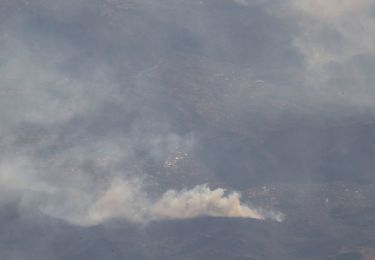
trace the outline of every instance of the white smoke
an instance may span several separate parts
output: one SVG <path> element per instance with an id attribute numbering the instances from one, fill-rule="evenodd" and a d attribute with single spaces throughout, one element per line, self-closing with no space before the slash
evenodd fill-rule
<path id="1" fill-rule="evenodd" d="M 47 176 L 45 172 L 31 162 L 22 157 L 0 163 L 0 186 L 2 190 L 0 194 L 4 197 L 14 196 L 22 201 L 23 208 L 41 211 L 45 214 L 77 225 L 86 226 L 97 225 L 113 219 L 117 219 L 137 223 L 174 219 L 188 219 L 205 216 L 238 218 L 269 219 L 282 222 L 282 215 L 260 208 L 254 208 L 242 203 L 238 192 L 229 192 L 221 188 L 211 189 L 206 185 L 198 185 L 190 189 L 177 190 L 173 189 L 168 190 L 159 196 L 151 196 L 143 180 L 134 176 L 120 177 L 113 176 L 106 180 L 101 178 L 96 179 L 83 172 L 76 171 L 70 176 L 64 176 L 57 181 Z"/>
<path id="2" fill-rule="evenodd" d="M 248 6 L 249 4 L 247 0 L 233 0 L 234 3 L 245 6 Z"/>
<path id="3" fill-rule="evenodd" d="M 264 216 L 260 214 L 257 210 L 248 207 L 247 205 L 241 204 L 239 193 L 233 192 L 226 196 L 224 189 L 220 188 L 212 190 L 205 185 L 199 185 L 190 190 L 184 190 L 179 192 L 174 190 L 167 191 L 157 203 L 153 206 L 152 211 L 154 217 L 160 218 L 181 219 L 192 218 L 202 216 L 229 217 L 236 217 L 247 218 L 264 219 Z"/>
<path id="4" fill-rule="evenodd" d="M 227 194 L 223 188 L 211 189 L 206 185 L 199 185 L 189 190 L 175 191 L 177 190 L 167 190 L 159 199 L 153 200 L 148 197 L 147 193 L 143 191 L 139 182 L 135 181 L 131 182 L 127 182 L 123 180 L 115 180 L 112 184 L 93 204 L 85 216 L 80 216 L 80 219 L 71 219 L 70 221 L 76 224 L 85 225 L 95 225 L 113 219 L 121 219 L 133 222 L 145 222 L 172 219 L 188 219 L 205 216 L 218 217 L 263 219 L 271 219 L 277 221 L 282 221 L 282 213 L 274 213 L 268 210 L 251 208 L 247 205 L 241 203 L 239 192 L 231 192 Z"/>
<path id="5" fill-rule="evenodd" d="M 299 17 L 301 26 L 304 30 L 304 34 L 298 36 L 295 40 L 296 47 L 298 47 L 305 56 L 309 65 L 314 68 L 334 62 L 343 63 L 354 56 L 366 53 L 373 53 L 375 50 L 373 43 L 375 32 L 375 26 L 370 11 L 373 1 L 363 0 L 328 1 L 314 0 L 290 0 L 290 5 L 295 15 Z M 329 28 L 331 37 L 336 37 L 334 39 L 336 48 L 329 48 L 326 42 L 327 33 L 323 32 Z M 300 18 L 303 14 L 303 19 Z"/>
<path id="6" fill-rule="evenodd" d="M 2 157 L 0 161 L 0 197 L 4 197 L 9 193 L 28 207 L 39 209 L 49 215 L 82 225 L 92 225 L 116 218 L 137 222 L 166 219 L 180 219 L 204 216 L 237 217 L 263 219 L 272 215 L 268 212 L 241 204 L 239 192 L 226 193 L 222 188 L 211 189 L 205 185 L 182 191 L 170 190 L 156 198 L 150 196 L 140 181 L 131 178 L 144 177 L 150 164 L 158 164 L 168 157 L 166 165 L 171 172 L 195 141 L 187 135 L 180 136 L 172 132 L 170 122 L 174 121 L 174 117 L 165 116 L 164 104 L 164 86 L 138 77 L 136 81 L 125 84 L 117 78 L 117 61 L 103 62 L 104 58 L 82 60 L 74 59 L 91 51 L 101 51 L 94 48 L 87 52 L 84 38 L 75 40 L 50 33 L 39 26 L 30 26 L 29 16 L 21 12 L 8 21 L 11 26 L 1 27 L 2 44 L 0 48 L 1 68 L 0 108 Z M 44 1 L 42 11 L 57 19 L 45 20 L 63 31 L 71 29 L 61 29 L 71 17 L 80 18 L 89 1 L 83 0 L 75 1 L 69 0 L 61 3 Z M 211 37 L 210 31 L 216 28 L 216 24 L 199 12 L 190 14 L 183 27 L 190 28 L 191 32 L 210 46 L 216 46 L 215 41 L 205 41 Z M 243 110 L 244 105 L 238 105 L 238 95 L 227 95 L 223 105 L 218 106 L 212 97 L 209 83 L 207 92 L 192 94 L 210 105 L 204 107 L 220 112 L 218 117 L 226 118 L 230 114 Z M 237 67 L 204 62 L 204 79 L 233 70 Z M 137 23 L 118 35 L 120 41 L 143 29 L 142 24 Z M 228 89 L 228 93 L 242 93 L 243 87 L 249 90 L 247 77 L 239 83 L 240 91 L 235 91 L 235 86 L 224 85 L 218 89 Z M 158 17 L 163 5 L 143 1 L 144 8 Z M 103 35 L 102 26 L 87 24 L 92 33 L 100 38 L 108 37 L 106 29 Z M 133 75 L 133 69 L 137 64 L 125 63 L 120 68 L 131 68 L 126 72 Z M 154 174 L 154 182 L 161 183 L 169 177 Z M 238 4 L 247 5 L 251 1 L 233 0 Z M 148 59 L 138 53 L 141 64 Z M 191 177 L 182 175 L 181 183 Z M 24 33 L 33 30 L 33 35 Z M 176 152 L 182 147 L 183 153 Z M 202 174 L 200 167 L 197 171 Z"/>
<path id="7" fill-rule="evenodd" d="M 83 220 L 82 224 L 87 225 L 98 224 L 106 220 L 114 218 L 125 219 L 134 222 L 144 222 L 147 218 L 150 202 L 145 193 L 141 191 L 140 183 L 136 181 L 128 182 L 121 180 L 114 180 L 108 190 L 106 190 L 97 200 L 92 206 Z"/>

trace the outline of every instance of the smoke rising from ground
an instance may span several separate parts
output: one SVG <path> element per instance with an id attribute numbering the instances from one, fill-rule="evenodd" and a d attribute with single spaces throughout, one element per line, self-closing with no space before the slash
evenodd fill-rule
<path id="1" fill-rule="evenodd" d="M 202 186 L 197 186 L 190 190 L 184 190 L 179 192 L 174 190 L 168 191 L 164 194 L 160 200 L 156 202 L 153 207 L 152 211 L 155 216 L 160 218 L 181 219 L 192 218 L 202 216 L 229 217 L 236 217 L 260 219 L 264 219 L 264 217 L 254 209 L 252 209 L 245 205 L 241 204 L 240 200 L 240 196 L 237 192 L 233 192 L 225 196 L 225 190 L 220 188 L 212 190 L 204 185 Z"/>
<path id="2" fill-rule="evenodd" d="M 137 181 L 127 182 L 123 180 L 115 180 L 104 193 L 100 195 L 87 211 L 77 216 L 70 216 L 66 219 L 72 223 L 86 226 L 89 225 L 96 225 L 112 219 L 123 220 L 138 223 L 144 223 L 154 221 L 173 219 L 188 219 L 207 216 L 216 217 L 250 218 L 263 220 L 268 219 L 278 221 L 282 221 L 282 214 L 269 211 L 268 210 L 252 208 L 240 202 L 240 195 L 237 191 L 226 194 L 225 189 L 219 188 L 211 190 L 207 185 L 199 185 L 191 189 L 187 189 L 179 191 L 173 190 L 166 191 L 159 199 L 151 198 L 148 195 L 142 188 L 141 184 Z"/>
<path id="3" fill-rule="evenodd" d="M 365 117 L 374 115 L 373 73 L 375 66 L 374 34 L 374 7 L 372 1 L 328 1 L 292 0 L 283 2 L 238 0 L 232 1 L 98 1 L 29 1 L 1 1 L 0 50 L 0 145 L 0 196 L 73 223 L 94 224 L 113 218 L 121 218 L 135 222 L 160 219 L 189 218 L 200 216 L 220 216 L 282 219 L 278 214 L 252 208 L 241 203 L 237 192 L 225 194 L 223 189 L 210 189 L 199 184 L 208 183 L 215 187 L 249 188 L 256 181 L 262 183 L 276 179 L 288 182 L 300 176 L 307 181 L 318 172 L 346 172 L 350 174 L 372 170 L 371 153 L 361 148 L 359 155 L 345 154 L 353 148 L 355 138 L 345 139 L 345 133 L 322 138 L 321 132 L 298 130 L 296 134 L 283 127 L 295 121 L 303 121 L 300 125 L 322 125 L 345 118 Z M 332 140 L 336 138 L 329 149 L 333 158 L 345 158 L 325 168 L 324 152 L 327 139 Z M 159 195 L 154 197 L 151 190 L 157 190 Z M 339 168 L 343 162 L 350 165 Z"/>

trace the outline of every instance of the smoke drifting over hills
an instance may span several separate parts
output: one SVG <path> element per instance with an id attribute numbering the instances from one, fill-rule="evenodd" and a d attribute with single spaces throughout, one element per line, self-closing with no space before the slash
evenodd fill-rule
<path id="1" fill-rule="evenodd" d="M 225 197 L 222 189 L 211 190 L 199 185 L 208 181 L 215 182 L 213 174 L 202 168 L 202 177 L 190 177 L 188 171 L 182 176 L 170 176 L 173 170 L 163 167 L 173 154 L 181 151 L 189 155 L 195 149 L 199 129 L 183 128 L 178 124 L 190 123 L 180 118 L 179 112 L 188 109 L 172 102 L 184 98 L 162 82 L 164 75 L 169 77 L 169 66 L 170 53 L 186 47 L 170 46 L 173 37 L 190 37 L 182 34 L 181 25 L 165 29 L 162 20 L 152 26 L 158 16 L 162 19 L 175 19 L 171 17 L 161 18 L 169 8 L 178 7 L 178 3 L 161 2 L 157 4 L 145 1 L 71 1 L 56 5 L 49 1 L 37 1 L 33 3 L 17 1 L 2 4 L 3 23 L 1 28 L 2 45 L 0 51 L 2 59 L 1 116 L 2 157 L 0 177 L 0 184 L 9 199 L 20 200 L 23 207 L 35 207 L 47 214 L 76 223 L 86 222 L 99 223 L 104 220 L 117 217 L 137 221 L 148 219 L 176 218 L 180 219 L 201 216 L 218 216 L 264 218 L 261 214 L 241 204 L 237 192 Z M 158 42 L 148 43 L 146 37 L 158 37 L 151 32 L 156 28 L 163 35 Z M 151 190 L 159 189 L 160 199 L 150 198 L 147 186 L 152 186 Z M 145 20 L 139 20 L 132 12 L 139 9 L 144 12 Z M 170 180 L 183 178 L 187 181 L 176 187 Z M 169 190 L 183 188 L 187 184 L 193 189 L 180 192 Z M 181 44 L 189 48 L 189 39 L 181 39 Z M 208 95 L 198 92 L 192 95 L 205 99 Z M 138 24 L 117 30 L 130 21 Z M 203 77 L 215 72 L 216 64 L 211 64 L 211 72 Z M 221 73 L 228 74 L 227 68 L 223 67 Z M 196 72 L 180 71 L 186 75 Z M 190 61 L 199 65 L 199 59 Z M 140 38 L 142 30 L 147 34 Z M 185 8 L 195 8 L 194 4 Z"/>
<path id="2" fill-rule="evenodd" d="M 137 222 L 143 222 L 152 220 L 175 219 L 188 219 L 205 216 L 263 219 L 267 218 L 273 220 L 282 221 L 282 214 L 277 214 L 265 211 L 261 213 L 254 209 L 240 203 L 239 194 L 235 192 L 225 196 L 224 190 L 219 188 L 214 190 L 209 189 L 207 186 L 197 186 L 190 190 L 184 190 L 180 192 L 174 190 L 170 190 L 164 193 L 161 198 L 154 202 L 133 185 L 121 181 L 113 183 L 110 187 L 97 201 L 89 211 L 88 215 L 83 221 L 83 225 L 97 224 L 103 221 L 113 218 L 121 219 L 121 218 Z"/>
<path id="3" fill-rule="evenodd" d="M 373 86 L 375 66 L 375 4 L 369 0 L 284 0 L 192 0 L 1 0 L 0 6 L 0 220 L 5 228 L 15 214 L 22 223 L 56 222 L 80 231 L 94 232 L 119 220 L 136 227 L 192 219 L 205 217 L 232 218 L 227 221 L 254 221 L 284 235 L 281 225 L 288 221 L 288 203 L 277 203 L 277 197 L 267 197 L 260 206 L 247 193 L 248 189 L 280 183 L 309 185 L 334 182 L 375 183 L 373 171 L 375 167 L 375 90 Z M 21 244 L 3 256 L 0 249 L 0 259 L 25 259 L 32 246 Z M 47 249 L 34 259 L 65 259 Z M 316 196 L 313 189 L 307 189 L 302 197 L 299 205 L 309 205 L 309 196 Z M 130 256 L 120 255 L 116 258 L 143 259 L 135 254 Z M 0 244 L 9 244 L 8 237 L 0 235 Z M 22 234 L 16 223 L 12 234 Z M 60 237 L 62 232 L 52 233 L 48 237 Z M 276 242 L 280 248 L 287 248 L 282 242 Z M 8 208 L 16 212 L 8 217 Z M 305 259 L 299 255 L 287 259 Z"/>

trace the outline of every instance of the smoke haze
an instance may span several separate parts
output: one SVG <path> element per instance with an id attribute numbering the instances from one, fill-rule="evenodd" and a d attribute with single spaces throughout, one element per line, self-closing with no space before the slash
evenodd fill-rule
<path id="1" fill-rule="evenodd" d="M 236 192 L 225 195 L 225 191 L 220 188 L 212 190 L 204 185 L 197 186 L 192 189 L 179 191 L 171 190 L 165 192 L 160 199 L 153 201 L 145 194 L 141 190 L 135 183 L 125 183 L 122 181 L 116 181 L 110 187 L 94 204 L 90 209 L 87 216 L 82 223 L 84 225 L 97 224 L 109 219 L 125 219 L 137 222 L 146 222 L 151 220 L 176 219 L 188 219 L 205 216 L 263 219 L 267 218 L 273 220 L 282 221 L 281 214 L 276 214 L 263 210 L 262 213 L 245 205 L 240 203 L 240 195 Z"/>
<path id="2" fill-rule="evenodd" d="M 284 0 L 204 0 L 200 1 L 164 0 L 1 0 L 0 8 L 0 226 L 12 228 L 0 238 L 0 243 L 11 249 L 0 249 L 0 259 L 112 259 L 100 253 L 85 257 L 67 255 L 68 250 L 55 254 L 52 246 L 44 241 L 68 241 L 69 234 L 84 233 L 83 237 L 95 237 L 111 225 L 137 227 L 165 225 L 169 235 L 188 223 L 198 223 L 198 229 L 216 235 L 218 223 L 244 223 L 244 230 L 251 226 L 251 232 L 243 231 L 234 224 L 229 226 L 242 238 L 236 245 L 225 240 L 214 248 L 225 248 L 241 257 L 252 257 L 234 249 L 252 240 L 262 252 L 260 244 L 264 244 L 270 255 L 259 253 L 256 259 L 303 259 L 304 255 L 290 249 L 283 240 L 258 244 L 251 239 L 266 237 L 298 237 L 289 240 L 297 244 L 299 235 L 287 233 L 295 226 L 330 239 L 341 237 L 341 233 L 329 234 L 326 228 L 314 233 L 316 212 L 329 212 L 327 223 L 338 223 L 334 217 L 343 215 L 354 223 L 352 216 L 330 208 L 331 202 L 315 208 L 315 199 L 332 201 L 317 185 L 345 184 L 374 185 L 375 151 L 375 90 L 374 86 L 375 56 L 375 4 L 370 0 Z M 180 243 L 189 249 L 180 250 L 149 243 L 151 255 L 162 251 L 159 259 L 176 259 L 190 250 L 185 240 Z M 151 259 L 130 250 L 133 244 L 141 245 L 148 238 L 124 235 L 130 256 L 125 253 L 116 255 L 113 259 Z M 44 239 L 34 239 L 40 232 L 33 229 L 29 244 L 20 243 L 13 248 L 6 245 L 22 239 L 18 235 L 27 232 L 26 226 L 45 227 Z M 301 204 L 309 209 L 310 222 L 298 219 L 304 212 L 295 213 Z M 314 239 L 342 251 L 341 243 L 329 243 L 319 238 Z M 285 193 L 275 191 L 272 185 L 290 185 Z M 371 203 L 362 203 L 364 216 L 370 216 Z M 353 193 L 355 198 L 367 198 L 357 187 Z M 96 243 L 83 239 L 87 244 L 78 247 L 83 251 Z M 189 259 L 209 259 L 202 249 L 200 255 Z M 121 240 L 111 233 L 108 244 Z M 31 248 L 39 248 L 32 258 L 28 258 Z M 249 241 L 244 234 L 255 233 Z M 164 232 L 155 228 L 155 237 Z M 209 238 L 205 237 L 198 241 L 209 243 Z M 222 253 L 225 260 L 235 258 Z M 372 236 L 357 231 L 362 237 Z M 108 245 L 98 238 L 103 248 Z"/>

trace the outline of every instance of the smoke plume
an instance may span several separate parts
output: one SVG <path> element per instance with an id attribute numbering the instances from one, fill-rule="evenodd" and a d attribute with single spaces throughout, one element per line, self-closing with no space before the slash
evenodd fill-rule
<path id="1" fill-rule="evenodd" d="M 152 212 L 155 217 L 162 218 L 181 219 L 192 218 L 202 216 L 229 217 L 236 217 L 247 218 L 264 219 L 264 216 L 259 213 L 256 209 L 249 208 L 247 205 L 241 204 L 239 193 L 235 192 L 225 195 L 225 189 L 219 188 L 212 190 L 205 185 L 199 185 L 190 190 L 184 190 L 179 192 L 174 190 L 167 191 L 157 203 L 152 207 Z"/>
<path id="2" fill-rule="evenodd" d="M 241 204 L 239 192 L 231 192 L 227 194 L 223 188 L 211 189 L 206 185 L 198 185 L 191 189 L 187 189 L 179 191 L 173 190 L 168 190 L 158 199 L 153 201 L 141 188 L 140 183 L 134 182 L 131 183 L 120 180 L 116 180 L 112 184 L 97 200 L 89 210 L 86 216 L 79 220 L 72 220 L 81 225 L 95 225 L 111 219 L 121 219 L 134 222 L 145 222 L 172 219 L 188 219 L 205 216 L 218 217 L 233 217 L 237 218 L 270 219 L 277 221 L 282 221 L 281 214 L 276 214 L 266 210 L 252 208 L 242 203 Z"/>

